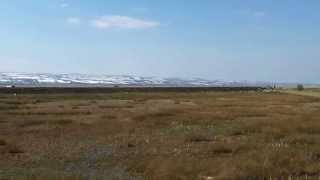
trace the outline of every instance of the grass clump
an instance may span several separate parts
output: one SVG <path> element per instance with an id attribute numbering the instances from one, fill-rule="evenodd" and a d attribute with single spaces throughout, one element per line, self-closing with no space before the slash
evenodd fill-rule
<path id="1" fill-rule="evenodd" d="M 47 121 L 41 120 L 24 120 L 18 125 L 23 128 L 26 127 L 39 126 L 47 123 L 45 122 Z"/>
<path id="2" fill-rule="evenodd" d="M 6 144 L 2 150 L 0 151 L 3 153 L 7 154 L 16 155 L 25 153 L 24 150 L 15 144 Z"/>
<path id="3" fill-rule="evenodd" d="M 235 152 L 235 147 L 232 146 L 232 145 L 224 143 L 217 143 L 213 145 L 211 149 L 211 152 L 214 154 L 218 154 L 216 155 L 223 154 L 230 154 L 234 152 Z"/>
<path id="4" fill-rule="evenodd" d="M 193 132 L 189 134 L 186 137 L 186 142 L 191 142 L 195 143 L 204 142 L 210 142 L 214 140 L 214 137 L 202 132 Z"/>
<path id="5" fill-rule="evenodd" d="M 4 146 L 8 144 L 7 143 L 5 140 L 1 139 L 0 140 L 0 146 Z"/>

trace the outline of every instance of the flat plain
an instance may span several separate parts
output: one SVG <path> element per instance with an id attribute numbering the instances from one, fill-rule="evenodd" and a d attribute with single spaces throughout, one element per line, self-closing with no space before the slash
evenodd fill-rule
<path id="1" fill-rule="evenodd" d="M 320 177 L 320 99 L 316 97 L 276 92 L 271 92 L 241 91 L 243 92 L 135 92 L 89 93 L 11 94 L 0 94 L 0 179 L 63 179 L 67 180 L 88 179 L 160 179 L 200 179 L 273 179 L 316 178 Z"/>

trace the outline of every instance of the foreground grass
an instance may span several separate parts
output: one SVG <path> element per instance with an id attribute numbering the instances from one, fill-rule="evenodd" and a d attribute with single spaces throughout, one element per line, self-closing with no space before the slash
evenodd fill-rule
<path id="1" fill-rule="evenodd" d="M 0 95 L 0 179 L 154 179 L 260 179 L 319 178 L 320 172 L 320 98 L 300 96 L 294 94 L 251 92 L 173 93 L 139 93 L 32 95 L 20 95 L 16 96 Z"/>

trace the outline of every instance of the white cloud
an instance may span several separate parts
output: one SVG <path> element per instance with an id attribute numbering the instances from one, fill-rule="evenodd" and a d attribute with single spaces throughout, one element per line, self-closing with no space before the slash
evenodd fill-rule
<path id="1" fill-rule="evenodd" d="M 66 8 L 70 6 L 71 5 L 65 2 L 61 3 L 60 6 L 62 8 Z"/>
<path id="2" fill-rule="evenodd" d="M 160 23 L 154 21 L 150 21 L 124 16 L 113 15 L 111 16 L 104 16 L 98 17 L 92 20 L 91 21 L 92 26 L 101 29 L 119 28 L 124 29 L 141 29 L 152 28 L 156 27 L 160 25 Z"/>
<path id="3" fill-rule="evenodd" d="M 68 19 L 67 17 L 67 22 L 71 24 L 80 24 L 81 23 L 81 19 L 76 17 L 69 17 Z"/>
<path id="4" fill-rule="evenodd" d="M 235 11 L 235 14 L 240 15 L 251 17 L 259 18 L 263 18 L 263 17 L 267 16 L 267 13 L 263 11 L 259 11 L 255 10 L 256 11 L 252 10 L 238 10 L 240 11 Z"/>

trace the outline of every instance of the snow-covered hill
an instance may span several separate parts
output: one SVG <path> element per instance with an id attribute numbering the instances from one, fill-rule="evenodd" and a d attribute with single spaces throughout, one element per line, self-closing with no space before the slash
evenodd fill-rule
<path id="1" fill-rule="evenodd" d="M 238 82 L 234 81 L 230 82 L 215 80 L 217 81 L 210 81 L 202 79 L 195 78 L 191 79 L 171 78 L 142 77 L 137 76 L 121 75 L 99 75 L 77 74 L 60 74 L 38 73 L 0 73 L 0 85 L 14 85 L 37 86 L 82 86 L 113 86 L 117 85 L 122 86 L 202 86 L 247 86 L 268 85 L 265 83 L 258 83 Z"/>

